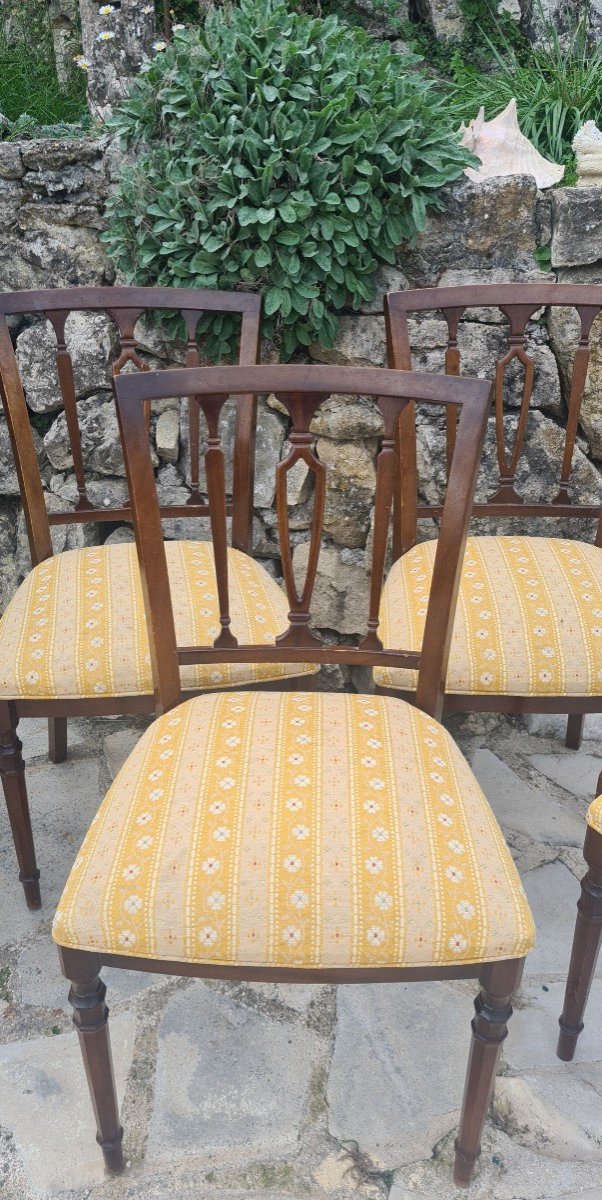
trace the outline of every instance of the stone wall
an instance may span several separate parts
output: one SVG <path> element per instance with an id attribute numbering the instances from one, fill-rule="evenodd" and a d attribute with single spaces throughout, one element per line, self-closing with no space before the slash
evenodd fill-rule
<path id="1" fill-rule="evenodd" d="M 602 190 L 573 188 L 539 194 L 531 178 L 517 177 L 474 184 L 465 180 L 448 187 L 446 211 L 431 217 L 415 248 L 402 252 L 398 266 L 382 270 L 377 299 L 360 313 L 343 316 L 334 350 L 313 345 L 309 353 L 314 361 L 356 364 L 385 363 L 382 293 L 399 288 L 486 282 L 551 280 L 602 283 Z M 107 191 L 119 170 L 119 156 L 107 140 L 75 139 L 0 144 L 0 284 L 1 290 L 111 283 L 115 277 L 99 240 Z M 370 401 L 331 399 L 313 420 L 319 457 L 329 465 L 325 545 L 320 561 L 316 598 L 318 625 L 339 635 L 360 632 L 365 615 L 367 590 L 366 551 L 369 547 L 380 417 Z M 574 314 L 558 309 L 552 316 L 544 313 L 529 326 L 529 342 L 536 369 L 528 448 L 518 479 L 527 497 L 551 497 L 558 474 L 572 356 L 578 336 Z M 109 386 L 108 364 L 115 351 L 115 332 L 106 318 L 81 314 L 70 319 L 68 330 L 83 429 L 84 458 L 91 477 L 90 495 L 117 501 L 125 495 L 125 480 Z M 11 323 L 40 453 L 49 509 L 75 502 L 75 485 L 53 358 L 53 340 L 49 328 L 31 319 Z M 279 574 L 274 508 L 274 466 L 287 452 L 287 420 L 273 400 L 260 409 L 256 497 L 255 551 Z M 28 567 L 28 554 L 5 422 L 0 417 L 0 601 L 3 605 Z M 594 352 L 573 470 L 577 497 L 599 502 L 602 455 L 602 328 L 594 329 Z M 187 471 L 187 438 L 175 401 L 162 404 L 153 416 L 153 439 L 159 492 L 166 501 L 181 498 Z M 465 373 L 488 377 L 504 343 L 504 326 L 495 310 L 473 310 L 461 324 L 459 340 Z M 422 420 L 418 429 L 421 495 L 436 500 L 443 481 L 444 435 L 440 418 Z M 293 477 L 291 492 L 295 569 L 301 574 L 307 561 L 312 484 L 301 464 Z M 442 369 L 447 327 L 441 317 L 425 316 L 411 325 L 415 367 L 432 371 Z M 152 366 L 182 362 L 182 352 L 148 328 L 139 331 L 145 355 Z M 108 536 L 109 530 L 76 526 L 54 530 L 57 549 Z M 483 497 L 495 476 L 495 448 L 491 429 L 480 490 Z M 510 380 L 506 394 L 509 428 L 515 426 L 521 379 Z M 168 536 L 207 536 L 206 521 L 193 528 L 179 521 L 167 528 Z M 547 246 L 551 269 L 544 275 L 535 256 Z M 129 530 L 111 531 L 111 536 L 129 536 Z"/>

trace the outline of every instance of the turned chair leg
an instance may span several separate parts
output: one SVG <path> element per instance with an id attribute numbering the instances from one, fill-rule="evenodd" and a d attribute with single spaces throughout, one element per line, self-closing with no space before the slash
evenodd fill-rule
<path id="1" fill-rule="evenodd" d="M 569 714 L 567 721 L 567 726 L 565 742 L 567 748 L 574 750 L 579 750 L 582 741 L 585 713 Z"/>
<path id="2" fill-rule="evenodd" d="M 581 895 L 579 901 L 571 956 L 565 994 L 563 1011 L 559 1019 L 560 1031 L 557 1048 L 557 1056 L 566 1062 L 573 1059 L 578 1037 L 583 1028 L 583 1017 L 598 957 L 602 935 L 602 835 L 588 826 L 584 846 L 584 856 L 589 868 L 581 883 Z M 602 775 L 598 782 L 598 795 L 602 786 Z"/>
<path id="3" fill-rule="evenodd" d="M 463 1100 L 459 1132 L 455 1144 L 454 1183 L 464 1187 L 470 1182 L 475 1162 L 480 1153 L 482 1132 L 492 1093 L 501 1046 L 507 1034 L 507 1023 L 512 1013 L 510 999 L 520 982 L 525 959 L 504 961 L 484 965 L 479 974 L 481 990 L 475 1001 L 475 1016 L 472 1022 L 472 1039 Z"/>
<path id="4" fill-rule="evenodd" d="M 49 748 L 49 756 L 51 761 L 56 764 L 63 762 L 67 756 L 67 717 L 48 717 L 48 724 Z"/>
<path id="5" fill-rule="evenodd" d="M 118 1174 L 125 1168 L 122 1146 L 123 1130 L 120 1125 L 108 1025 L 109 1010 L 105 1003 L 106 986 L 99 977 L 99 963 L 96 956 L 87 952 L 75 951 L 58 947 L 62 972 L 71 983 L 69 999 L 74 1011 L 73 1022 L 77 1030 L 97 1127 L 97 1141 L 102 1150 L 107 1173 Z"/>
<path id="6" fill-rule="evenodd" d="M 26 786 L 24 762 L 21 754 L 22 744 L 17 735 L 18 714 L 12 702 L 0 701 L 0 773 L 19 869 L 19 878 L 23 886 L 26 902 L 29 909 L 39 909 L 41 905 L 39 880 L 40 872 L 37 868 Z"/>

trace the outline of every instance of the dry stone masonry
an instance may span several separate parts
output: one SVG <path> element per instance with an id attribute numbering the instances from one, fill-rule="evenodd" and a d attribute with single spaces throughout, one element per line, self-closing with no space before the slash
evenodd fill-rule
<path id="1" fill-rule="evenodd" d="M 385 363 L 382 299 L 387 290 L 476 283 L 550 280 L 602 283 L 602 190 L 582 187 L 539 193 L 532 179 L 518 176 L 475 184 L 466 179 L 448 186 L 445 211 L 431 216 L 415 247 L 400 252 L 398 265 L 380 270 L 377 297 L 360 312 L 343 316 L 334 348 L 309 347 L 312 361 L 359 365 Z M 114 272 L 100 242 L 106 197 L 119 172 L 120 154 L 109 138 L 78 138 L 0 143 L 0 289 L 113 284 Z M 318 454 L 328 467 L 324 549 L 320 558 L 315 603 L 317 625 L 341 637 L 357 632 L 366 607 L 366 555 L 370 549 L 375 467 L 382 420 L 370 400 L 332 398 L 313 419 Z M 72 314 L 67 327 L 82 428 L 83 449 L 92 499 L 119 505 L 127 493 L 110 388 L 109 364 L 115 353 L 115 329 L 104 315 Z M 562 443 L 570 371 L 578 334 L 576 318 L 570 309 L 538 314 L 529 326 L 529 351 L 537 364 L 528 445 L 518 482 L 526 497 L 551 495 Z M 25 383 L 50 511 L 75 502 L 77 493 L 54 359 L 54 339 L 50 326 L 33 318 L 11 321 L 17 356 Z M 274 468 L 288 450 L 286 416 L 272 397 L 259 408 L 254 549 L 278 575 L 276 523 L 274 509 Z M 574 491 L 581 500 L 599 500 L 602 456 L 602 322 L 598 322 L 574 465 Z M 3 607 L 29 566 L 23 519 L 19 515 L 18 487 L 4 418 L 0 416 L 0 555 L 3 563 L 0 603 Z M 158 403 L 153 418 L 154 461 L 161 499 L 177 500 L 189 475 L 187 423 L 175 400 Z M 464 372 L 486 378 L 504 343 L 505 326 L 497 309 L 472 310 L 460 327 L 459 341 Z M 304 463 L 288 479 L 295 569 L 301 578 L 307 560 L 313 482 Z M 422 495 L 436 500 L 444 481 L 444 434 L 440 420 L 424 415 L 419 426 L 419 461 Z M 413 362 L 420 370 L 442 370 L 447 326 L 436 313 L 412 321 Z M 182 350 L 167 343 L 156 328 L 144 325 L 138 330 L 144 356 L 152 367 L 182 364 Z M 125 528 L 58 527 L 52 532 L 57 549 L 81 545 L 98 538 L 132 536 Z M 506 396 L 509 434 L 514 427 L 523 379 L 509 376 Z M 496 463 L 493 427 L 486 446 L 480 496 L 485 498 Z M 167 536 L 208 536 L 208 522 L 187 523 L 171 521 Z M 224 434 L 225 449 L 233 447 L 233 408 L 226 410 Z M 548 271 L 541 273 L 542 250 L 547 250 Z"/>

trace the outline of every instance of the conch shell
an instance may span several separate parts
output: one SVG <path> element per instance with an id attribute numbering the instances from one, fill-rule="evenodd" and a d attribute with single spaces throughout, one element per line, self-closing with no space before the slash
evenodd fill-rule
<path id="1" fill-rule="evenodd" d="M 602 186 L 602 132 L 592 119 L 581 127 L 575 136 L 572 144 L 577 160 L 577 187 Z"/>
<path id="2" fill-rule="evenodd" d="M 548 188 L 563 178 L 565 168 L 544 158 L 521 132 L 518 122 L 516 100 L 512 99 L 504 110 L 489 122 L 484 120 L 484 108 L 480 109 L 477 117 L 466 126 L 462 125 L 460 131 L 462 135 L 461 144 L 482 160 L 479 169 L 466 168 L 465 175 L 472 180 L 478 182 L 486 178 L 514 175 L 529 175 L 534 177 L 539 188 Z"/>

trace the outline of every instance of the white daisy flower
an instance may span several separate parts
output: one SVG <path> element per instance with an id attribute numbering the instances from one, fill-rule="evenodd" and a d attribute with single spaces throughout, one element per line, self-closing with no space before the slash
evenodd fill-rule
<path id="1" fill-rule="evenodd" d="M 295 826 L 292 830 L 293 836 L 298 840 L 303 840 L 307 839 L 310 835 L 310 829 L 305 825 L 301 824 Z"/>
<path id="2" fill-rule="evenodd" d="M 445 872 L 446 876 L 452 883 L 457 884 L 461 882 L 463 878 L 463 874 L 461 870 L 454 866 L 449 866 Z"/>
<path id="3" fill-rule="evenodd" d="M 160 40 L 152 43 L 152 49 L 158 53 L 164 51 L 167 47 L 167 42 Z"/>
<path id="4" fill-rule="evenodd" d="M 152 819 L 152 813 L 149 812 L 145 812 L 141 814 L 136 818 L 136 824 L 143 826 L 149 823 Z"/>
<path id="5" fill-rule="evenodd" d="M 119 935 L 119 940 L 120 944 L 126 948 L 128 948 L 134 945 L 136 941 L 136 935 L 131 931 L 126 929 L 122 931 Z"/>
<path id="6" fill-rule="evenodd" d="M 198 938 L 201 944 L 208 947 L 214 945 L 218 938 L 218 931 L 209 926 L 204 926 L 199 931 Z"/>
<path id="7" fill-rule="evenodd" d="M 376 856 L 369 856 L 365 861 L 365 865 L 366 869 L 369 873 L 374 875 L 380 873 L 383 869 L 383 863 L 381 859 Z"/>
<path id="8" fill-rule="evenodd" d="M 223 801 L 217 800 L 211 803 L 208 807 L 208 811 L 213 815 L 218 815 L 225 810 L 227 804 Z"/>
<path id="9" fill-rule="evenodd" d="M 366 931 L 366 938 L 370 945 L 374 946 L 378 946 L 384 943 L 386 936 L 385 930 L 377 926 L 371 926 Z"/>
<path id="10" fill-rule="evenodd" d="M 372 835 L 373 839 L 380 843 L 383 843 L 387 841 L 389 837 L 389 831 L 385 828 L 380 826 L 376 827 L 372 830 Z"/>
<path id="11" fill-rule="evenodd" d="M 285 807 L 292 812 L 300 810 L 303 806 L 303 802 L 297 798 L 289 798 L 285 803 Z"/>
<path id="12" fill-rule="evenodd" d="M 448 842 L 448 846 L 454 853 L 459 854 L 464 854 L 464 844 L 460 841 L 456 839 L 453 839 Z"/>
<path id="13" fill-rule="evenodd" d="M 203 872 L 209 875 L 214 875 L 220 868 L 220 860 L 210 855 L 202 864 L 202 868 Z"/>
<path id="14" fill-rule="evenodd" d="M 387 911 L 393 906 L 393 897 L 388 893 L 384 891 L 378 891 L 374 897 L 374 902 L 377 908 L 378 908 L 382 911 Z"/>
<path id="15" fill-rule="evenodd" d="M 123 902 L 123 906 L 126 910 L 128 912 L 133 915 L 141 909 L 143 905 L 142 899 L 137 894 L 132 894 Z"/>
<path id="16" fill-rule="evenodd" d="M 446 813 L 443 812 L 438 814 L 438 820 L 443 826 L 448 827 L 453 826 L 453 821 L 451 817 Z"/>
<path id="17" fill-rule="evenodd" d="M 137 847 L 143 850 L 147 850 L 152 846 L 153 842 L 153 838 L 149 835 L 145 835 L 137 841 Z"/>
<path id="18" fill-rule="evenodd" d="M 455 953 L 460 953 L 466 950 L 468 943 L 467 939 L 461 935 L 455 934 L 449 938 L 448 943 L 449 948 Z"/>
<path id="19" fill-rule="evenodd" d="M 225 895 L 219 891 L 212 891 L 207 898 L 207 904 L 209 908 L 215 911 L 222 909 L 224 907 L 226 900 Z"/>
<path id="20" fill-rule="evenodd" d="M 300 858 L 293 854 L 286 856 L 283 862 L 284 869 L 290 873 L 295 873 L 302 867 L 302 862 Z"/>
<path id="21" fill-rule="evenodd" d="M 380 804 L 374 799 L 369 799 L 364 802 L 363 807 L 366 812 L 373 814 L 377 813 L 380 809 Z"/>
<path id="22" fill-rule="evenodd" d="M 297 927 L 289 925 L 282 931 L 282 939 L 286 944 L 291 946 L 299 943 L 302 938 L 302 931 Z"/>
<path id="23" fill-rule="evenodd" d="M 470 919 L 474 916 L 475 912 L 474 906 L 466 900 L 463 900 L 457 905 L 456 910 L 460 916 L 461 916 L 465 919 Z"/>
<path id="24" fill-rule="evenodd" d="M 309 902 L 309 896 L 305 891 L 298 889 L 291 894 L 290 901 L 293 907 L 300 909 L 306 907 Z"/>
<path id="25" fill-rule="evenodd" d="M 225 842 L 230 836 L 230 831 L 228 827 L 224 826 L 220 826 L 215 829 L 213 833 L 214 839 L 220 842 Z"/>

